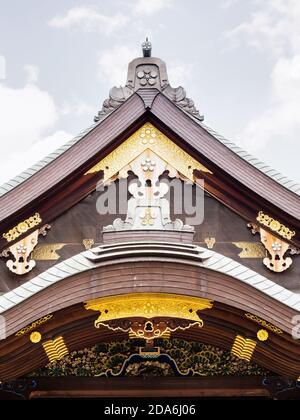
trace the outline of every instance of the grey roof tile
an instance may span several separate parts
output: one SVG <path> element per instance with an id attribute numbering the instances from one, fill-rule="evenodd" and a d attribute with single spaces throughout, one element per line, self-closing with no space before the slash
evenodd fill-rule
<path id="1" fill-rule="evenodd" d="M 298 182 L 291 180 L 279 172 L 273 169 L 253 156 L 242 149 L 215 131 L 205 124 L 196 119 L 194 120 L 200 125 L 215 138 L 219 141 L 225 145 L 235 153 L 245 160 L 250 164 L 280 184 L 287 189 L 300 196 L 300 185 Z"/>
<path id="2" fill-rule="evenodd" d="M 201 266 L 206 269 L 227 274 L 246 284 L 259 290 L 264 294 L 300 312 L 300 294 L 294 293 L 276 284 L 272 281 L 239 263 L 231 259 L 213 251 L 208 252 L 207 259 L 202 257 L 207 254 L 207 249 L 195 246 L 194 249 L 198 251 L 199 261 L 194 263 Z M 85 251 L 57 264 L 23 285 L 12 291 L 0 296 L 0 313 L 2 313 L 26 299 L 51 285 L 71 276 L 84 271 L 98 267 L 102 264 L 100 260 L 91 261 L 92 251 Z M 94 251 L 99 251 L 99 248 L 95 248 Z M 178 254 L 174 249 L 174 255 Z"/>
<path id="3" fill-rule="evenodd" d="M 67 151 L 67 150 L 79 141 L 87 134 L 95 128 L 100 122 L 99 122 L 89 127 L 81 133 L 71 140 L 66 143 L 66 144 L 42 159 L 34 165 L 15 177 L 4 184 L 0 186 L 0 197 L 4 195 L 19 185 L 27 179 L 35 174 L 47 165 Z"/>
<path id="4" fill-rule="evenodd" d="M 280 173 L 259 160 L 241 148 L 231 141 L 227 139 L 205 124 L 188 114 L 193 119 L 214 137 L 214 138 L 222 143 L 240 157 L 259 170 L 283 186 L 287 189 L 300 196 L 300 184 L 285 177 Z M 50 154 L 33 166 L 6 183 L 0 187 L 0 197 L 4 195 L 28 178 L 36 173 L 44 167 L 60 156 L 96 127 L 103 119 L 94 124 L 66 143 L 66 144 Z"/>

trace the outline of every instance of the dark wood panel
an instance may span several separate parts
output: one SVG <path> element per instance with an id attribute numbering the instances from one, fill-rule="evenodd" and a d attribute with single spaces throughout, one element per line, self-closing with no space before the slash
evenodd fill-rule
<path id="1" fill-rule="evenodd" d="M 197 341 L 230 350 L 237 334 L 257 341 L 256 334 L 262 327 L 246 318 L 242 310 L 217 302 L 212 309 L 202 311 L 198 314 L 204 321 L 204 328 L 193 327 L 188 330 L 172 332 L 172 338 L 179 338 L 190 341 Z M 97 330 L 94 326 L 94 322 L 98 315 L 93 311 L 86 311 L 81 303 L 54 313 L 53 319 L 38 328 L 44 341 L 62 334 L 70 352 L 92 346 L 101 342 L 120 341 L 128 337 L 125 333 L 112 331 L 103 327 Z M 273 372 L 293 378 L 297 378 L 300 368 L 300 344 L 285 333 L 278 335 L 269 331 L 269 340 L 263 343 L 258 341 L 253 357 L 253 361 Z M 47 360 L 41 344 L 32 344 L 29 340 L 29 333 L 21 337 L 11 336 L 0 344 L 0 374 L 2 379 L 7 380 L 27 374 L 46 364 Z"/>

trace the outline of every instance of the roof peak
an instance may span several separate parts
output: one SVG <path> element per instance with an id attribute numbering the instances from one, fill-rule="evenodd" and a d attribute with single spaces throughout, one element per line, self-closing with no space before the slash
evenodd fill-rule
<path id="1" fill-rule="evenodd" d="M 146 57 L 151 57 L 152 49 L 152 44 L 149 40 L 147 36 L 146 39 L 147 40 L 142 43 L 143 56 Z"/>
<path id="2" fill-rule="evenodd" d="M 187 97 L 185 89 L 180 86 L 176 88 L 171 87 L 168 77 L 166 63 L 159 58 L 152 57 L 152 44 L 147 37 L 142 44 L 143 56 L 136 58 L 128 64 L 128 68 L 127 81 L 125 87 L 115 87 L 110 90 L 108 99 L 104 101 L 102 109 L 95 118 L 95 122 L 99 121 L 104 117 L 112 112 L 124 102 L 133 94 L 140 89 L 154 88 L 160 91 L 172 101 L 177 106 L 201 121 L 205 119 L 200 114 L 195 105 L 194 101 Z"/>

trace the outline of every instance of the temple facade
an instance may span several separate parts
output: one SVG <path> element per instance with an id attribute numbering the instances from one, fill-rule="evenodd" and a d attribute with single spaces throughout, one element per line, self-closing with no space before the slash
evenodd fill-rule
<path id="1" fill-rule="evenodd" d="M 62 147 L 0 188 L 0 399 L 20 399 L 98 397 L 158 397 L 215 398 L 300 398 L 300 186 L 252 156 L 205 125 L 203 116 L 182 87 L 175 88 L 170 85 L 166 65 L 161 59 L 152 57 L 152 44 L 147 40 L 143 45 L 143 55 L 129 63 L 126 86 L 112 89 L 94 120 L 94 124 Z"/>

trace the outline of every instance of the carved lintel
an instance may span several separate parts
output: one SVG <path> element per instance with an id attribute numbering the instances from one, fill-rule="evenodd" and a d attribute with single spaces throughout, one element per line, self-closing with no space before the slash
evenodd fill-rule
<path id="1" fill-rule="evenodd" d="M 46 225 L 39 229 L 35 230 L 34 232 L 29 235 L 2 252 L 0 256 L 8 258 L 12 257 L 14 258 L 9 259 L 6 264 L 10 271 L 18 275 L 23 275 L 31 271 L 36 265 L 35 259 L 32 259 L 32 253 L 38 243 L 38 237 L 41 233 L 41 235 L 45 236 L 48 229 L 50 229 L 50 225 Z"/>
<path id="2" fill-rule="evenodd" d="M 101 298 L 91 301 L 85 303 L 85 309 L 100 312 L 99 318 L 94 322 L 97 329 L 102 325 L 119 328 L 120 327 L 125 331 L 130 331 L 131 327 L 131 323 L 130 318 L 141 318 L 145 319 L 145 328 L 143 335 L 147 331 L 154 334 L 157 329 L 152 322 L 152 326 L 146 323 L 154 318 L 173 318 L 190 321 L 189 325 L 192 323 L 202 326 L 203 322 L 199 316 L 199 311 L 212 308 L 213 302 L 209 300 L 200 298 L 168 294 L 149 293 L 145 294 L 139 293 L 140 294 L 122 295 L 113 297 Z M 169 320 L 170 324 L 160 328 L 162 333 L 172 329 L 171 326 L 173 321 Z M 109 321 L 122 320 L 121 324 Z"/>
<path id="3" fill-rule="evenodd" d="M 170 337 L 171 332 L 179 330 L 186 330 L 196 326 L 202 328 L 204 324 L 202 319 L 198 317 L 198 321 L 194 321 L 182 319 L 166 318 L 138 319 L 120 319 L 103 322 L 96 321 L 95 324 L 96 329 L 103 326 L 113 331 L 120 331 L 129 333 L 130 338 L 137 338 L 144 339 L 147 341 L 151 341 L 158 338 L 163 338 Z"/>

